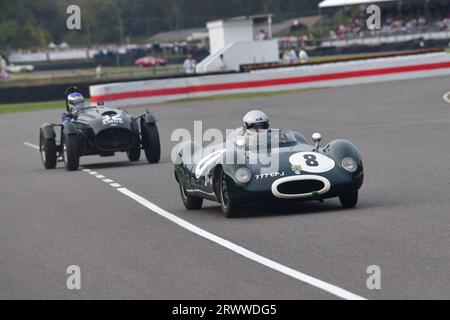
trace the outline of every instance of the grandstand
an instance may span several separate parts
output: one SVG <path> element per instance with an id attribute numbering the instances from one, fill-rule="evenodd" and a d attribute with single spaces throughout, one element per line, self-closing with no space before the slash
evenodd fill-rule
<path id="1" fill-rule="evenodd" d="M 362 0 L 325 0 L 318 5 L 322 17 L 321 22 L 321 32 L 323 40 L 322 47 L 338 47 L 354 45 L 375 45 L 379 44 L 404 42 L 418 39 L 427 40 L 450 40 L 450 2 L 446 0 L 412 0 L 408 1 L 392 0 L 380 0 L 376 1 Z M 372 31 L 367 28 L 366 23 L 367 15 L 366 10 L 367 6 L 374 3 L 381 7 L 381 29 Z"/>

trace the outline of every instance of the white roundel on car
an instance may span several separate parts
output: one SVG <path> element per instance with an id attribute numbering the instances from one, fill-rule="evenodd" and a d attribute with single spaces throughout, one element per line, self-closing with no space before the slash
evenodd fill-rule
<path id="1" fill-rule="evenodd" d="M 289 161 L 293 168 L 296 172 L 302 172 L 300 171 L 311 173 L 323 173 L 329 171 L 335 167 L 335 163 L 334 160 L 319 153 L 313 152 L 300 152 L 294 154 L 290 156 Z"/>

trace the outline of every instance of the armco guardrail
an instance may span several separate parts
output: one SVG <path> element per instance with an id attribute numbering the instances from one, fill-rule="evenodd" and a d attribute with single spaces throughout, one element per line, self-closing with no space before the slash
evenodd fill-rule
<path id="1" fill-rule="evenodd" d="M 90 87 L 91 102 L 95 103 L 102 101 L 105 105 L 114 107 L 137 106 L 166 101 L 231 93 L 259 92 L 348 85 L 366 83 L 445 75 L 450 75 L 450 54 L 444 53 L 427 54 L 374 59 L 309 66 L 254 71 L 247 73 L 241 73 L 218 75 L 210 75 L 184 78 L 104 84 Z"/>

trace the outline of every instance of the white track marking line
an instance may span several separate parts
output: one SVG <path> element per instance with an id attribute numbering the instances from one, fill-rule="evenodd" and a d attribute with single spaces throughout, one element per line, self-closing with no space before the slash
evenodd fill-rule
<path id="1" fill-rule="evenodd" d="M 450 91 L 448 92 L 445 94 L 444 94 L 443 98 L 446 102 L 450 104 Z"/>
<path id="2" fill-rule="evenodd" d="M 99 175 L 99 173 L 95 171 L 87 172 L 91 175 Z"/>
<path id="3" fill-rule="evenodd" d="M 102 175 L 96 175 L 95 177 L 99 179 L 105 179 L 106 177 Z"/>
<path id="4" fill-rule="evenodd" d="M 87 173 L 92 171 L 89 169 L 83 169 L 82 171 Z"/>
<path id="5" fill-rule="evenodd" d="M 108 184 L 112 183 L 115 181 L 111 179 L 103 179 L 102 181 Z"/>
<path id="6" fill-rule="evenodd" d="M 37 150 L 40 151 L 40 150 L 39 146 L 32 144 L 28 142 L 23 142 L 24 145 Z"/>
<path id="7" fill-rule="evenodd" d="M 236 253 L 258 263 L 315 287 L 321 289 L 338 297 L 349 300 L 366 300 L 365 298 L 338 287 L 283 265 L 277 262 L 264 257 L 245 248 L 220 237 L 213 234 L 190 223 L 166 211 L 142 197 L 132 192 L 126 188 L 119 188 L 116 190 L 139 203 L 150 210 L 171 221 L 183 228 L 199 236 L 211 241 Z"/>
<path id="8" fill-rule="evenodd" d="M 154 204 L 117 183 L 109 183 L 113 187 L 118 191 L 155 213 L 169 220 L 183 228 L 201 237 L 217 244 L 253 261 L 298 280 L 336 296 L 348 300 L 367 300 L 364 297 L 357 295 L 346 290 L 288 267 L 277 262 L 264 257 L 232 242 L 215 235 L 184 220 L 175 215 L 168 212 Z M 39 150 L 39 147 L 25 141 L 23 145 Z M 107 183 L 114 180 L 108 179 L 102 180 Z M 84 172 L 92 174 L 89 169 L 85 169 Z"/>
<path id="9" fill-rule="evenodd" d="M 122 186 L 120 184 L 116 183 L 111 183 L 110 186 L 112 186 L 114 188 L 121 188 Z"/>

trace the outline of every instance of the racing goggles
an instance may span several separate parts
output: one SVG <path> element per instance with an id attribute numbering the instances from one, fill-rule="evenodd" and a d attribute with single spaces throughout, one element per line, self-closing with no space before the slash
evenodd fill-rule
<path id="1" fill-rule="evenodd" d="M 85 103 L 84 99 L 80 98 L 82 99 L 73 100 L 69 101 L 69 107 L 74 108 L 83 108 L 85 107 Z"/>
<path id="2" fill-rule="evenodd" d="M 247 130 L 255 130 L 257 133 L 260 130 L 265 130 L 269 129 L 269 123 L 267 122 L 263 122 L 259 123 L 255 123 L 250 125 L 249 124 Z"/>

